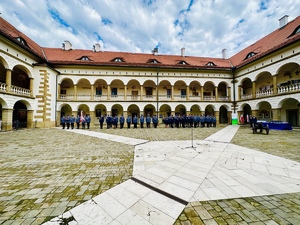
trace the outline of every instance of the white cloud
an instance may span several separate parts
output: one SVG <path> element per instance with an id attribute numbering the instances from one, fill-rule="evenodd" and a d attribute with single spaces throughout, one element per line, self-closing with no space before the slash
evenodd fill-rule
<path id="1" fill-rule="evenodd" d="M 102 49 L 106 51 L 150 52 L 153 48 L 159 46 L 159 54 L 180 54 L 181 47 L 186 47 L 186 55 L 190 55 L 210 57 L 221 57 L 222 48 L 227 48 L 229 57 L 278 28 L 278 19 L 285 15 L 289 15 L 290 21 L 299 15 L 300 2 L 291 0 L 254 0 L 250 1 L 230 0 L 209 0 L 205 1 L 195 0 L 182 0 L 178 1 L 166 0 L 132 0 L 128 1 L 118 0 L 36 0 L 2 0 L 0 7 L 1 16 L 43 47 L 61 47 L 61 43 L 65 40 L 69 40 L 75 49 L 92 49 L 92 45 L 98 42 L 102 45 Z"/>

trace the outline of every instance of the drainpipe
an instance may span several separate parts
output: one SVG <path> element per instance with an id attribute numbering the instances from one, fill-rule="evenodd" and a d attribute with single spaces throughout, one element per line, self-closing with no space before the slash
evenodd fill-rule
<path id="1" fill-rule="evenodd" d="M 233 99 L 234 113 L 236 113 L 236 100 L 235 87 L 235 83 L 236 83 L 235 79 L 235 75 L 236 67 L 232 67 L 233 81 Z"/>
<path id="2" fill-rule="evenodd" d="M 158 106 L 159 102 L 158 93 L 158 88 L 159 82 L 158 84 L 159 78 L 158 80 L 159 74 L 159 66 L 157 69 L 157 81 L 156 90 L 156 94 L 157 108 L 157 117 L 159 121 L 159 114 L 158 116 L 159 111 Z"/>

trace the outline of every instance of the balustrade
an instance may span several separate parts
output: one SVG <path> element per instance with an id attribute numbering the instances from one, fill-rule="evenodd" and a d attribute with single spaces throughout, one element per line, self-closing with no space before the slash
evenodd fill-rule
<path id="1" fill-rule="evenodd" d="M 295 84 L 282 86 L 277 88 L 277 92 L 279 93 L 283 93 L 296 91 L 300 90 L 300 83 L 297 83 Z"/>
<path id="2" fill-rule="evenodd" d="M 248 99 L 252 98 L 252 93 L 250 94 L 245 94 L 241 96 L 241 99 Z"/>
<path id="3" fill-rule="evenodd" d="M 12 85 L 11 86 L 11 92 L 14 93 L 25 95 L 30 96 L 31 92 L 29 89 L 24 88 Z"/>
<path id="4" fill-rule="evenodd" d="M 216 99 L 216 97 L 214 96 L 203 96 L 203 100 L 206 101 L 211 101 Z"/>
<path id="5" fill-rule="evenodd" d="M 0 81 L 0 91 L 2 91 L 6 92 L 7 84 L 5 83 L 1 83 Z"/>
<path id="6" fill-rule="evenodd" d="M 268 89 L 270 90 L 256 92 L 256 97 L 266 96 L 274 94 L 273 93 L 273 89 Z"/>

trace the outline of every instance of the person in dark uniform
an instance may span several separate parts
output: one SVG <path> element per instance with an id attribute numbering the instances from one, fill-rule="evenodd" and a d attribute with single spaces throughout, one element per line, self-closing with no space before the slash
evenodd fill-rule
<path id="1" fill-rule="evenodd" d="M 87 125 L 87 129 L 91 128 L 90 127 L 91 118 L 88 113 L 85 118 L 86 123 Z"/>
<path id="2" fill-rule="evenodd" d="M 179 122 L 179 117 L 177 113 L 174 118 L 175 127 L 178 128 L 179 128 L 179 124 L 180 120 Z"/>
<path id="3" fill-rule="evenodd" d="M 151 119 L 150 114 L 147 114 L 146 121 L 147 128 L 150 128 Z"/>
<path id="4" fill-rule="evenodd" d="M 107 129 L 110 129 L 111 128 L 112 118 L 108 113 L 108 116 L 106 118 Z"/>
<path id="5" fill-rule="evenodd" d="M 66 116 L 65 121 L 67 128 L 68 130 L 70 127 L 70 118 L 68 114 L 67 117 Z"/>
<path id="6" fill-rule="evenodd" d="M 120 118 L 120 128 L 123 129 L 125 119 L 123 115 L 121 115 Z"/>
<path id="7" fill-rule="evenodd" d="M 133 124 L 135 129 L 137 128 L 138 119 L 137 116 L 133 116 L 135 117 L 132 119 Z"/>
<path id="8" fill-rule="evenodd" d="M 73 114 L 70 120 L 71 120 L 71 129 L 74 129 L 75 118 Z"/>
<path id="9" fill-rule="evenodd" d="M 165 128 L 169 127 L 168 126 L 168 117 L 166 116 L 164 116 L 163 120 L 162 120 L 165 125 Z"/>
<path id="10" fill-rule="evenodd" d="M 65 129 L 65 117 L 63 115 L 61 118 L 61 122 L 60 120 L 62 128 L 63 129 Z"/>
<path id="11" fill-rule="evenodd" d="M 142 114 L 140 117 L 140 128 L 143 128 L 144 122 L 144 116 Z"/>
<path id="12" fill-rule="evenodd" d="M 80 127 L 80 116 L 78 114 L 76 118 L 77 129 L 81 128 Z"/>
<path id="13" fill-rule="evenodd" d="M 117 115 L 115 115 L 115 122 L 116 127 L 117 129 L 118 125 L 119 120 Z"/>
<path id="14" fill-rule="evenodd" d="M 158 123 L 158 119 L 156 115 L 155 114 L 152 118 L 152 121 L 154 128 L 157 128 Z"/>
<path id="15" fill-rule="evenodd" d="M 182 117 L 182 127 L 185 128 L 186 122 L 186 116 L 184 114 Z"/>
<path id="16" fill-rule="evenodd" d="M 116 119 L 113 115 L 113 117 L 111 117 L 111 123 L 114 130 L 116 127 Z"/>
<path id="17" fill-rule="evenodd" d="M 214 116 L 213 115 L 211 121 L 212 119 L 212 123 L 213 127 L 216 127 L 216 117 Z"/>
<path id="18" fill-rule="evenodd" d="M 174 128 L 174 117 L 175 116 L 171 115 L 170 116 L 168 119 L 168 123 L 170 128 Z"/>
<path id="19" fill-rule="evenodd" d="M 131 124 L 132 120 L 130 115 L 128 115 L 126 120 L 127 124 L 127 128 L 130 129 Z"/>
<path id="20" fill-rule="evenodd" d="M 99 118 L 100 128 L 101 129 L 103 129 L 104 117 L 102 114 Z"/>

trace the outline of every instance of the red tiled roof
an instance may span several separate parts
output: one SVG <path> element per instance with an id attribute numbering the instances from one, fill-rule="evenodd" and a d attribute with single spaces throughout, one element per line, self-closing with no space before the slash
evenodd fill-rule
<path id="1" fill-rule="evenodd" d="M 23 33 L 18 30 L 12 25 L 0 16 L 0 34 L 1 34 L 12 41 L 28 51 L 36 55 L 44 60 L 45 59 L 43 55 L 42 48 L 36 43 Z M 21 43 L 16 39 L 19 37 L 20 37 L 26 41 L 27 46 Z"/>
<path id="2" fill-rule="evenodd" d="M 229 58 L 233 65 L 237 67 L 240 67 L 253 61 L 263 56 L 281 48 L 287 45 L 295 42 L 300 39 L 300 33 L 290 36 L 300 25 L 300 15 L 298 17 L 281 28 L 279 28 L 268 35 L 259 40 L 252 45 L 244 49 L 233 56 Z M 256 54 L 252 57 L 246 59 L 247 55 L 252 52 Z"/>
<path id="3" fill-rule="evenodd" d="M 157 55 L 141 53 L 116 52 L 106 51 L 94 52 L 91 50 L 64 50 L 57 48 L 43 48 L 47 58 L 52 64 L 65 64 L 88 65 L 125 66 L 155 67 L 178 68 L 200 68 L 204 67 L 215 68 L 230 68 L 230 63 L 227 59 L 213 58 L 198 57 L 188 56 L 164 55 Z M 89 57 L 90 61 L 82 60 L 79 59 L 83 56 Z M 123 59 L 123 62 L 114 62 L 113 60 L 117 58 Z M 207 62 L 212 62 L 217 66 L 207 66 Z M 155 59 L 160 63 L 150 63 L 150 61 Z M 181 61 L 184 61 L 188 64 L 184 65 L 180 64 Z"/>

